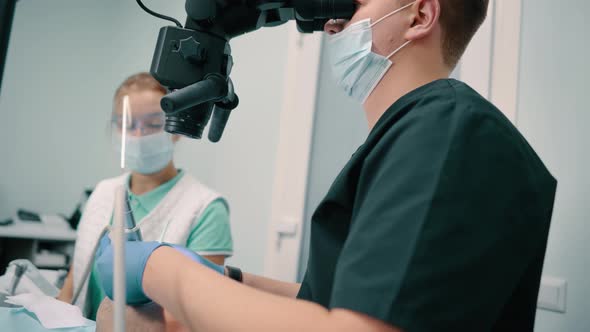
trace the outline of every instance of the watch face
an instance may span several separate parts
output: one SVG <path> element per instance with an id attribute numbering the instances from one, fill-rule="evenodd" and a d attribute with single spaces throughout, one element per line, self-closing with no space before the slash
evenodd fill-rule
<path id="1" fill-rule="evenodd" d="M 241 270 L 238 268 L 233 267 L 229 266 L 226 266 L 228 271 L 228 277 L 236 281 L 241 282 L 243 278 Z"/>

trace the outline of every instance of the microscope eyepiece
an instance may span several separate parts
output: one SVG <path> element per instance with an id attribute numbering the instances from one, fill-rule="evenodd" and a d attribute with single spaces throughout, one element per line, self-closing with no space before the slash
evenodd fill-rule
<path id="1" fill-rule="evenodd" d="M 324 20 L 338 18 L 350 18 L 354 14 L 355 8 L 354 0 L 294 0 L 293 4 L 296 14 L 296 18 L 304 20 L 318 20 L 322 19 Z"/>
<path id="2" fill-rule="evenodd" d="M 295 12 L 295 18 L 297 22 L 297 27 L 300 32 L 309 33 L 316 31 L 322 31 L 327 20 L 330 19 L 348 19 L 352 17 L 355 11 L 355 7 L 354 0 L 294 0 L 293 4 Z"/>

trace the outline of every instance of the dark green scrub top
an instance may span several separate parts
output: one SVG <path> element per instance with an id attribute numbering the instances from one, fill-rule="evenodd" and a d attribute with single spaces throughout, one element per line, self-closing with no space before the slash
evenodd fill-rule
<path id="1" fill-rule="evenodd" d="M 305 276 L 298 297 L 315 302 L 329 308 L 343 308 L 366 314 L 409 332 L 482 331 L 533 331 L 537 297 L 557 182 L 519 132 L 501 112 L 465 84 L 454 80 L 439 80 L 419 88 L 400 99 L 382 116 L 367 138 L 338 176 L 312 217 L 310 256 Z"/>

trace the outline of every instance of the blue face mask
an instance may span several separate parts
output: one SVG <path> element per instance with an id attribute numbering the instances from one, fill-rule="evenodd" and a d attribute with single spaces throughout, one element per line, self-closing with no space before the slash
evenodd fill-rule
<path id="1" fill-rule="evenodd" d="M 361 20 L 352 24 L 344 30 L 334 35 L 328 36 L 328 41 L 331 47 L 329 56 L 331 58 L 332 70 L 338 85 L 351 97 L 360 103 L 363 104 L 391 66 L 392 62 L 388 60 L 411 42 L 409 40 L 386 57 L 372 52 L 372 28 L 383 20 L 413 5 L 413 2 L 394 11 L 371 24 L 370 19 Z"/>
<path id="2" fill-rule="evenodd" d="M 146 136 L 141 136 L 137 137 L 128 135 L 126 138 L 125 157 L 125 167 L 140 174 L 153 174 L 165 168 L 172 159 L 174 148 L 174 144 L 172 140 L 171 135 L 163 131 L 158 133 Z M 114 138 L 113 143 L 115 149 L 119 154 L 121 151 L 121 135 L 117 133 Z"/>

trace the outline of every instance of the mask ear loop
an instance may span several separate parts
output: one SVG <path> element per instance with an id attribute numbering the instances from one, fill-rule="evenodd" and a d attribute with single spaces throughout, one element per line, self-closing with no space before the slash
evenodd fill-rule
<path id="1" fill-rule="evenodd" d="M 379 23 L 385 19 L 400 12 L 405 9 L 415 4 L 415 0 L 414 2 L 412 2 L 384 16 L 373 23 L 372 22 L 371 27 Z"/>
<path id="2" fill-rule="evenodd" d="M 392 52 L 387 56 L 387 59 L 389 59 L 400 51 L 409 44 L 411 43 L 411 40 L 409 40 L 406 42 L 398 48 Z"/>
<path id="3" fill-rule="evenodd" d="M 376 21 L 370 25 L 371 28 L 385 19 L 394 15 L 406 9 L 415 4 L 415 1 L 414 1 L 384 16 Z M 387 56 L 387 59 L 389 59 L 405 47 L 410 43 L 411 43 L 411 39 L 392 52 Z"/>

